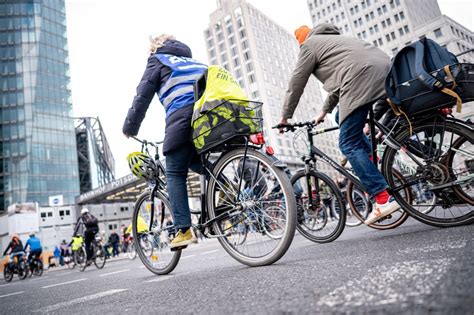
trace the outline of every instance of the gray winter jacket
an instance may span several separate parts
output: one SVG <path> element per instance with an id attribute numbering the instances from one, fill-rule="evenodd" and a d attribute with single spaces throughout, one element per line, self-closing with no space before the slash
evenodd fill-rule
<path id="1" fill-rule="evenodd" d="M 301 45 L 297 63 L 290 80 L 284 103 L 282 117 L 291 119 L 311 74 L 315 75 L 317 79 L 323 83 L 323 87 L 329 94 L 322 108 L 323 112 L 330 113 L 339 104 L 340 109 L 339 118 L 341 123 L 357 108 L 379 98 L 384 95 L 384 80 L 389 70 L 390 58 L 382 51 L 369 43 L 359 39 L 340 35 L 338 29 L 333 25 L 325 23 L 317 26 L 311 30 L 305 42 Z"/>

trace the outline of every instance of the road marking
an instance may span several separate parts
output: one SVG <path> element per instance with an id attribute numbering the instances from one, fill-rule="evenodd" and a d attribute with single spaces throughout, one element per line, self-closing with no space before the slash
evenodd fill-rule
<path id="1" fill-rule="evenodd" d="M 75 272 L 69 271 L 71 272 L 66 272 L 55 275 L 57 277 L 58 277 L 71 274 Z"/>
<path id="2" fill-rule="evenodd" d="M 143 269 L 147 267 L 143 265 L 138 268 Z"/>
<path id="3" fill-rule="evenodd" d="M 129 269 L 124 269 L 126 270 L 122 270 L 108 273 L 99 275 L 99 277 L 103 277 L 116 274 L 126 272 L 131 270 Z"/>
<path id="4" fill-rule="evenodd" d="M 189 255 L 187 256 L 179 258 L 182 260 L 194 257 L 197 255 Z"/>
<path id="5" fill-rule="evenodd" d="M 212 250 L 201 253 L 201 255 L 205 255 L 210 254 L 216 252 L 220 251 L 218 250 L 220 249 L 214 249 L 216 250 Z"/>
<path id="6" fill-rule="evenodd" d="M 68 301 L 65 301 L 57 304 L 44 307 L 40 309 L 33 311 L 35 312 L 46 313 L 59 309 L 72 306 L 73 305 L 85 302 L 111 295 L 125 291 L 129 290 L 127 289 L 114 289 L 116 290 L 111 290 L 102 292 L 95 294 L 79 298 Z"/>
<path id="7" fill-rule="evenodd" d="M 72 283 L 74 283 L 87 280 L 87 278 L 82 278 L 80 279 L 74 280 L 66 282 L 54 284 L 42 287 L 42 289 L 64 285 Z"/>
<path id="8" fill-rule="evenodd" d="M 416 300 L 421 304 L 428 295 L 437 287 L 443 276 L 447 273 L 449 266 L 455 259 L 449 258 L 420 261 L 408 261 L 396 263 L 390 266 L 381 265 L 376 267 L 360 279 L 348 281 L 345 285 L 339 287 L 321 298 L 317 303 L 318 306 L 336 307 L 337 306 L 352 307 L 371 306 L 381 306 L 391 304 L 401 304 L 406 303 L 410 300 Z M 398 286 L 407 288 L 401 293 L 396 290 Z"/>
<path id="9" fill-rule="evenodd" d="M 174 277 L 172 276 L 159 276 L 158 278 L 146 281 L 148 283 L 158 282 L 163 281 Z"/>
<path id="10" fill-rule="evenodd" d="M 4 295 L 1 295 L 0 298 L 11 296 L 16 295 L 23 293 L 24 293 L 24 291 L 21 291 L 17 292 Z"/>

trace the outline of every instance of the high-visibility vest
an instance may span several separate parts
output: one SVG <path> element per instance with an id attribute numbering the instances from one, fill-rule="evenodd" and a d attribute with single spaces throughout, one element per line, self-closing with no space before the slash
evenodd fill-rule
<path id="1" fill-rule="evenodd" d="M 194 84 L 202 75 L 207 70 L 207 66 L 191 58 L 184 57 L 167 54 L 155 54 L 154 56 L 164 65 L 169 67 L 171 71 L 170 77 L 157 93 L 161 103 L 164 105 L 167 117 L 177 110 L 186 106 L 194 104 Z"/>

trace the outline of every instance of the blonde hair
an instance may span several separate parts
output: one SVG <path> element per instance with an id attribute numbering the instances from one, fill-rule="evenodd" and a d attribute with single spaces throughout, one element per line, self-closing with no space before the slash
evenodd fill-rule
<path id="1" fill-rule="evenodd" d="M 164 45 L 164 44 L 166 41 L 175 39 L 176 38 L 172 35 L 166 34 L 162 34 L 158 36 L 151 36 L 149 37 L 150 43 L 150 48 L 149 50 L 150 54 L 154 54 L 158 48 L 165 46 Z"/>

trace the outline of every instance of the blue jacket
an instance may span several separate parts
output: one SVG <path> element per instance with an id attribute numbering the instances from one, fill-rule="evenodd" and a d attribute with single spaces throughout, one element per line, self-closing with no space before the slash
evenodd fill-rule
<path id="1" fill-rule="evenodd" d="M 166 86 L 167 81 L 173 77 L 173 73 L 172 69 L 157 58 L 157 55 L 151 55 L 148 59 L 146 69 L 137 88 L 137 93 L 129 110 L 122 129 L 124 134 L 133 136 L 137 135 L 141 124 L 146 114 L 146 112 L 155 94 L 160 95 L 160 89 Z M 193 112 L 193 101 L 190 100 L 189 107 L 182 104 L 173 107 L 168 115 L 169 108 L 166 108 L 167 113 L 165 131 L 165 139 L 163 147 L 163 153 L 166 154 L 178 148 L 190 140 L 191 134 L 191 120 Z M 192 58 L 192 54 L 190 48 L 186 45 L 176 40 L 167 40 L 165 45 L 157 50 L 156 54 L 161 55 L 166 54 L 181 57 Z"/>
<path id="2" fill-rule="evenodd" d="M 30 237 L 27 241 L 25 245 L 25 252 L 28 246 L 30 247 L 30 251 L 41 250 L 42 250 L 42 247 L 41 242 L 35 235 L 34 237 Z"/>

